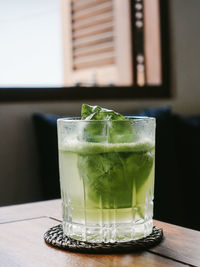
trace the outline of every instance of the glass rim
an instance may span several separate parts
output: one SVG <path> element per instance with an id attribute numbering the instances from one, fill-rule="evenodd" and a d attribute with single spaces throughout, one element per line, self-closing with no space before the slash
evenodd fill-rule
<path id="1" fill-rule="evenodd" d="M 125 120 L 82 120 L 81 117 L 75 116 L 73 117 L 65 117 L 57 119 L 57 122 L 107 122 L 111 121 L 112 122 L 128 122 Z M 129 121 L 139 122 L 140 120 L 140 122 L 145 121 L 155 121 L 156 119 L 155 117 L 141 116 L 123 116 L 128 119 L 129 119 Z"/>

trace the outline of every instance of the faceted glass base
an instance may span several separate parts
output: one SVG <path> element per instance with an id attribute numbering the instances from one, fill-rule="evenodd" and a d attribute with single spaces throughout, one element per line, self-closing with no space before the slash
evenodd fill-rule
<path id="1" fill-rule="evenodd" d="M 153 223 L 152 219 L 144 222 L 144 220 L 140 220 L 132 224 L 110 224 L 109 226 L 103 225 L 102 226 L 94 224 L 87 227 L 85 225 L 74 223 L 63 222 L 63 231 L 65 235 L 72 238 L 77 240 L 90 242 L 97 243 L 104 243 L 125 242 L 140 239 L 147 236 L 152 233 Z"/>

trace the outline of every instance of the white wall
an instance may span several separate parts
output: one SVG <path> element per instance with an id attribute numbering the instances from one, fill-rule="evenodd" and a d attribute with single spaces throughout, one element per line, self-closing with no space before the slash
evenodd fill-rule
<path id="1" fill-rule="evenodd" d="M 0 104 L 0 186 L 0 205 L 37 200 L 41 195 L 38 172 L 37 156 L 32 124 L 31 115 L 36 111 L 61 114 L 72 115 L 79 114 L 82 101 L 64 101 L 66 102 L 30 103 L 14 103 Z M 170 0 L 171 6 L 171 60 L 173 64 L 171 71 L 172 75 L 172 88 L 175 94 L 172 100 L 144 100 L 140 101 L 136 100 L 120 101 L 89 101 L 90 104 L 98 104 L 106 107 L 115 109 L 120 112 L 129 112 L 146 107 L 159 106 L 166 104 L 171 105 L 174 111 L 184 114 L 200 114 L 200 91 L 199 87 L 200 83 L 200 34 L 199 25 L 200 19 L 199 15 L 200 11 L 200 0 Z"/>

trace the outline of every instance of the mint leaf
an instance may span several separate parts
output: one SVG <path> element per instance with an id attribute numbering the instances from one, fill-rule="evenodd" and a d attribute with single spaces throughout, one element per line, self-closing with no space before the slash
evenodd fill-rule
<path id="1" fill-rule="evenodd" d="M 153 164 L 153 154 L 146 152 L 130 152 L 126 153 L 122 152 L 113 152 L 109 153 L 104 153 L 92 155 L 90 154 L 79 154 L 78 163 L 79 172 L 83 180 L 85 190 L 87 194 L 87 198 L 98 206 L 101 200 L 102 208 L 124 208 L 131 207 L 133 203 L 137 203 L 137 194 L 149 175 Z M 145 204 L 145 196 L 143 203 L 138 203 L 139 204 Z M 136 194 L 133 195 L 134 186 Z"/>
<path id="2" fill-rule="evenodd" d="M 92 202 L 97 204 L 101 202 L 102 208 L 121 208 L 131 206 L 132 201 L 132 197 L 133 179 L 126 179 L 127 174 L 125 174 L 126 170 L 125 161 L 123 161 L 119 153 L 104 153 L 93 156 L 94 155 L 83 155 L 79 156 L 78 164 L 79 170 L 82 170 L 81 173 L 84 184 L 85 189 L 87 193 L 88 197 Z"/>
<path id="3" fill-rule="evenodd" d="M 103 153 L 105 152 L 96 153 L 96 151 L 93 153 L 79 153 L 78 160 L 78 166 L 80 177 L 82 178 L 86 195 L 86 202 L 88 207 L 105 208 L 127 208 L 133 205 L 145 205 L 145 195 L 143 188 L 153 166 L 154 154 L 146 150 L 130 152 L 114 152 L 114 147 L 112 152 Z M 82 120 L 86 121 L 83 129 L 82 140 L 89 142 L 104 143 L 120 144 L 125 143 L 131 143 L 137 140 L 137 135 L 133 130 L 133 126 L 130 120 L 128 120 L 119 113 L 97 106 L 91 106 L 83 103 L 81 114 Z M 142 209 L 139 214 L 144 215 L 144 213 Z"/>
<path id="4" fill-rule="evenodd" d="M 91 106 L 83 103 L 81 111 L 81 116 L 83 120 L 126 120 L 122 115 L 118 113 L 113 111 L 113 110 L 106 109 L 99 106 Z"/>
<path id="5" fill-rule="evenodd" d="M 82 120 L 91 121 L 86 125 L 83 130 L 83 137 L 82 135 L 83 140 L 90 142 L 97 142 L 118 143 L 132 142 L 134 138 L 133 131 L 133 127 L 130 121 L 120 114 L 111 110 L 103 108 L 99 106 L 91 106 L 83 103 L 81 112 Z"/>

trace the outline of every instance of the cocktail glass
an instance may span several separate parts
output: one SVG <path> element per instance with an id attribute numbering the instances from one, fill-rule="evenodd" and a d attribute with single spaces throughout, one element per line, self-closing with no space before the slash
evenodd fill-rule
<path id="1" fill-rule="evenodd" d="M 60 180 L 63 215 L 63 228 L 64 234 L 75 239 L 84 241 L 100 243 L 101 242 L 124 242 L 139 239 L 145 237 L 151 233 L 153 225 L 152 219 L 153 215 L 154 177 L 155 147 L 155 119 L 147 117 L 126 117 L 128 120 L 120 121 L 88 121 L 77 118 L 58 119 L 58 136 Z"/>

